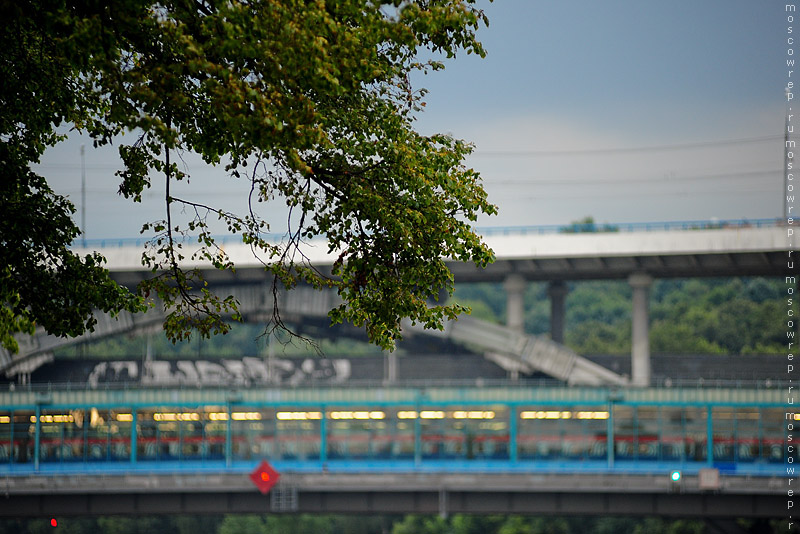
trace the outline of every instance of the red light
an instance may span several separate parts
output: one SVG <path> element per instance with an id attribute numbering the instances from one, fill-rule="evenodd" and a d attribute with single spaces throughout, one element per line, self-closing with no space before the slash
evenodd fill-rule
<path id="1" fill-rule="evenodd" d="M 54 518 L 53 517 L 50 521 L 51 526 L 53 527 L 57 527 L 58 524 L 56 519 Z"/>
<path id="2" fill-rule="evenodd" d="M 262 461 L 259 465 L 249 476 L 249 477 L 262 494 L 267 494 L 272 487 L 280 480 L 280 474 L 271 467 L 268 462 Z"/>

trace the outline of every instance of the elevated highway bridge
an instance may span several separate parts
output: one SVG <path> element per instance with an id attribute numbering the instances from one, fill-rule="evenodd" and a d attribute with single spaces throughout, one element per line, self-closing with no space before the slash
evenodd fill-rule
<path id="1" fill-rule="evenodd" d="M 650 354 L 648 332 L 648 289 L 656 277 L 784 276 L 790 274 L 791 259 L 786 251 L 789 229 L 771 221 L 698 221 L 614 226 L 614 232 L 559 233 L 557 227 L 541 227 L 485 230 L 485 239 L 496 253 L 497 261 L 483 270 L 456 261 L 449 264 L 457 283 L 502 281 L 507 295 L 507 325 L 499 326 L 466 317 L 447 325 L 444 333 L 416 330 L 408 324 L 404 335 L 435 335 L 482 350 L 485 355 L 513 372 L 542 372 L 571 384 L 648 386 L 651 382 Z M 632 351 L 631 377 L 620 376 L 589 361 L 562 345 L 563 337 L 567 280 L 627 279 L 632 287 Z M 274 305 L 270 279 L 248 246 L 237 243 L 224 243 L 224 250 L 237 266 L 236 273 L 217 271 L 203 264 L 185 263 L 184 267 L 199 267 L 215 292 L 236 297 L 246 320 L 264 322 L 269 318 Z M 53 351 L 60 347 L 110 335 L 159 328 L 164 316 L 157 309 L 142 315 L 121 314 L 115 319 L 100 316 L 96 331 L 74 339 L 61 339 L 40 331 L 34 337 L 20 337 L 20 353 L 12 355 L 0 348 L 0 371 L 25 383 L 33 370 L 53 357 Z M 132 287 L 151 274 L 141 266 L 142 243 L 124 240 L 93 243 L 86 249 L 75 249 L 79 254 L 99 249 L 107 258 L 110 271 L 119 283 Z M 305 286 L 278 295 L 282 316 L 290 321 L 326 320 L 327 312 L 339 303 L 334 292 L 319 292 Z M 530 281 L 550 281 L 551 332 L 549 337 L 526 335 L 523 330 L 523 294 Z M 312 263 L 324 271 L 335 259 L 324 243 L 310 242 L 304 252 Z"/>

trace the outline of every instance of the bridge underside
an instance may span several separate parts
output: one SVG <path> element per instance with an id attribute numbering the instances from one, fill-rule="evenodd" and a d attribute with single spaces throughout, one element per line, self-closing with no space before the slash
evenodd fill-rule
<path id="1" fill-rule="evenodd" d="M 787 501 L 776 493 L 781 481 L 766 477 L 723 483 L 723 491 L 699 491 L 696 477 L 685 477 L 681 488 L 669 488 L 665 476 L 643 475 L 607 475 L 498 474 L 384 473 L 355 474 L 315 473 L 311 474 L 286 474 L 268 496 L 258 493 L 245 474 L 157 475 L 149 474 L 94 477 L 54 476 L 6 477 L 4 505 L 0 510 L 0 517 L 16 517 L 58 515 L 89 516 L 126 514 L 317 513 L 392 514 L 398 513 L 447 514 L 457 513 L 476 514 L 492 513 L 561 516 L 574 515 L 690 517 L 701 518 L 783 518 Z"/>
<path id="2" fill-rule="evenodd" d="M 521 334 L 505 327 L 468 317 L 447 323 L 444 333 L 404 324 L 404 331 L 410 336 L 431 335 L 459 344 L 467 344 L 483 352 L 502 366 L 530 373 L 538 371 L 571 384 L 596 385 L 625 385 L 626 379 L 578 355 L 564 346 L 542 337 Z M 160 328 L 165 316 L 159 306 L 145 314 L 120 313 L 116 318 L 98 312 L 96 330 L 72 339 L 59 338 L 40 331 L 33 337 L 20 337 L 20 352 L 12 356 L 0 347 L 0 371 L 9 376 L 29 374 L 39 366 L 53 360 L 53 351 L 69 345 L 123 333 L 142 332 Z M 318 291 L 308 287 L 299 287 L 279 295 L 279 304 L 283 319 L 292 322 L 327 320 L 327 312 L 338 304 L 338 297 L 333 291 Z M 262 280 L 252 285 L 224 286 L 216 289 L 222 294 L 230 294 L 237 299 L 242 314 L 247 321 L 267 322 L 274 306 L 271 287 Z"/>

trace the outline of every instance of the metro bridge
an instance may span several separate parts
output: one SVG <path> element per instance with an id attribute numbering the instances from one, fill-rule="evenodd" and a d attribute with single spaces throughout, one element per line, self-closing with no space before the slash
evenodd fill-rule
<path id="1" fill-rule="evenodd" d="M 797 459 L 796 449 L 786 448 L 786 411 L 782 390 L 762 388 L 626 388 L 554 387 L 552 383 L 504 382 L 478 386 L 434 385 L 318 387 L 73 389 L 65 387 L 18 387 L 0 392 L 0 473 L 5 497 L 0 516 L 83 515 L 167 513 L 307 512 L 388 513 L 484 513 L 642 515 L 717 518 L 786 516 L 786 472 Z M 247 476 L 261 460 L 268 460 L 282 476 L 268 496 L 261 495 Z"/>
<path id="2" fill-rule="evenodd" d="M 483 350 L 487 358 L 512 370 L 541 371 L 562 381 L 556 386 L 520 380 L 469 386 L 419 384 L 367 387 L 349 383 L 343 387 L 155 388 L 79 389 L 60 387 L 15 386 L 0 392 L 0 465 L 7 505 L 0 512 L 7 516 L 54 514 L 280 512 L 491 513 L 642 515 L 709 517 L 785 517 L 787 471 L 796 460 L 796 450 L 786 446 L 787 410 L 781 389 L 756 387 L 650 387 L 646 292 L 655 277 L 730 276 L 788 276 L 787 227 L 759 222 L 703 223 L 596 234 L 500 233 L 486 238 L 499 260 L 486 270 L 451 264 L 457 282 L 502 281 L 508 295 L 507 326 L 489 325 L 467 317 L 448 325 L 442 336 Z M 633 350 L 630 380 L 573 353 L 561 344 L 567 280 L 628 279 L 633 289 Z M 97 332 L 77 340 L 61 340 L 42 333 L 22 341 L 20 355 L 0 354 L 0 369 L 10 376 L 28 375 L 59 347 L 105 335 L 154 328 L 163 320 L 159 315 L 121 316 L 119 321 L 101 320 Z M 206 271 L 212 287 L 236 295 L 247 318 L 261 321 L 273 305 L 264 272 L 243 247 L 225 245 L 238 267 L 236 274 Z M 522 333 L 522 294 L 528 281 L 549 280 L 553 320 L 550 339 Z M 299 320 L 324 319 L 336 296 L 299 288 L 280 297 L 281 312 Z M 139 245 L 102 250 L 117 281 L 132 285 L 148 274 L 139 266 Z M 267 498 L 255 489 L 246 475 L 265 458 L 283 475 Z M 325 254 L 311 258 L 324 268 Z"/>

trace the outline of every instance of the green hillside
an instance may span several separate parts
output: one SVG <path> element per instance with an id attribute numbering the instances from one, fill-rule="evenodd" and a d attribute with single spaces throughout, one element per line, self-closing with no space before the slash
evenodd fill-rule
<path id="1" fill-rule="evenodd" d="M 650 331 L 652 352 L 720 354 L 780 353 L 785 350 L 787 301 L 785 281 L 778 279 L 754 278 L 723 278 L 719 279 L 687 279 L 655 280 L 650 292 Z M 566 303 L 565 343 L 579 353 L 590 354 L 595 353 L 624 354 L 630 352 L 631 324 L 631 290 L 626 281 L 591 281 L 570 283 Z M 505 322 L 505 293 L 501 284 L 457 285 L 456 298 L 460 303 L 472 306 L 475 317 L 499 323 Z M 549 334 L 550 306 L 546 283 L 531 283 L 525 295 L 525 328 L 529 334 Z"/>

